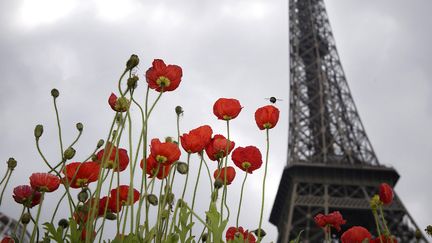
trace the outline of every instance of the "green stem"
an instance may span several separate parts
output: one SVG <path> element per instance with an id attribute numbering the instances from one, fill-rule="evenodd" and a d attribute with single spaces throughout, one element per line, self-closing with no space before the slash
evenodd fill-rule
<path id="1" fill-rule="evenodd" d="M 238 214 L 237 212 L 236 226 L 238 229 L 239 225 L 239 220 L 242 203 L 242 200 L 244 188 L 245 182 L 247 178 L 248 173 L 246 171 L 245 173 L 244 179 L 242 183 L 240 198 L 239 203 Z"/>
<path id="2" fill-rule="evenodd" d="M 192 201 L 192 205 L 191 209 L 193 212 L 194 208 L 196 195 L 197 190 L 200 177 L 200 175 L 202 167 L 203 161 L 202 157 L 201 157 L 198 173 L 198 174 L 195 185 L 194 190 L 194 192 Z M 190 216 L 190 223 L 192 223 L 192 213 Z M 192 236 L 192 227 L 190 230 L 190 236 Z"/>
<path id="3" fill-rule="evenodd" d="M 27 226 L 29 224 L 25 224 L 22 233 L 21 231 L 20 241 L 18 242 L 25 242 L 23 241 L 24 239 L 24 235 L 25 235 L 27 231 L 26 232 Z"/>
<path id="4" fill-rule="evenodd" d="M 376 225 L 378 236 L 380 240 L 380 243 L 383 243 L 383 241 L 381 237 L 379 236 L 381 236 L 381 232 L 380 228 L 379 221 L 376 209 L 372 209 L 373 214 Z"/>
<path id="5" fill-rule="evenodd" d="M 2 181 L 1 179 L 0 186 L 1 186 L 7 177 L 9 171 L 9 167 L 6 171 L 5 176 L 4 174 Z"/>
<path id="6" fill-rule="evenodd" d="M 261 208 L 259 224 L 258 231 L 258 243 L 261 242 L 262 237 L 261 236 L 261 230 L 263 215 L 264 206 L 265 190 L 265 185 L 267 173 L 268 164 L 269 154 L 269 149 L 270 145 L 269 138 L 269 129 L 266 129 L 266 151 L 265 168 L 263 182 L 262 191 Z"/>
<path id="7" fill-rule="evenodd" d="M 62 160 L 64 157 L 63 153 L 64 153 L 63 147 L 62 134 L 60 122 L 58 108 L 57 109 L 56 99 L 57 98 L 53 97 L 54 108 L 55 110 L 56 117 L 58 129 L 59 140 L 60 146 L 61 156 Z"/>
<path id="8" fill-rule="evenodd" d="M 104 210 L 102 222 L 101 227 L 102 227 L 101 232 L 99 239 L 99 242 L 103 242 L 101 240 L 103 234 L 105 221 L 106 221 L 106 217 L 105 217 L 107 212 L 109 199 L 109 194 L 112 187 L 113 180 L 114 178 L 114 173 L 115 175 L 114 171 L 111 176 L 110 182 L 108 190 L 107 200 L 104 206 Z"/>
<path id="9" fill-rule="evenodd" d="M 210 190 L 211 193 L 213 190 L 213 186 L 211 173 L 207 163 L 203 156 L 202 151 L 200 155 L 201 157 L 201 158 L 203 161 L 206 168 L 209 180 Z"/>
<path id="10" fill-rule="evenodd" d="M 44 200 L 44 196 L 45 192 L 42 192 L 41 194 L 41 198 L 37 213 L 36 218 L 34 225 L 34 226 L 31 237 L 30 242 L 34 242 L 34 238 L 36 233 L 36 229 L 38 228 L 38 223 L 41 211 L 42 205 Z"/>
<path id="11" fill-rule="evenodd" d="M 24 205 L 18 221 L 15 226 L 12 234 L 14 236 L 16 236 L 16 231 L 21 222 L 23 214 L 24 214 L 26 208 Z"/>
<path id="12" fill-rule="evenodd" d="M 387 223 L 384 217 L 384 213 L 382 207 L 382 205 L 379 205 L 380 214 L 382 222 L 384 225 L 385 230 L 385 234 L 390 237 L 391 235 L 391 233 L 387 225 Z"/>
<path id="13" fill-rule="evenodd" d="M 66 191 L 62 196 L 58 202 L 56 206 L 50 222 L 51 222 L 51 224 L 53 223 L 55 216 L 59 208 L 60 204 L 64 198 L 67 194 Z"/>
<path id="14" fill-rule="evenodd" d="M 157 215 L 156 226 L 156 236 L 157 242 L 160 242 L 159 236 L 161 235 L 161 232 L 159 232 L 159 229 L 161 217 L 162 212 L 161 211 L 162 209 L 160 208 L 164 207 L 164 201 L 166 201 L 162 198 L 162 194 L 164 183 L 165 180 L 163 179 L 162 178 L 161 182 L 159 194 L 159 197 L 160 201 L 158 205 Z M 156 178 L 156 175 L 155 176 Z M 166 198 L 166 195 L 165 196 Z"/>
<path id="15" fill-rule="evenodd" d="M 3 196 L 8 183 L 12 174 L 12 170 L 8 168 L 7 172 L 6 175 L 7 173 L 7 178 L 4 186 L 0 196 L 0 204 L 1 206 Z M 9 175 L 8 173 L 9 171 Z"/>
<path id="16" fill-rule="evenodd" d="M 189 172 L 187 172 L 184 185 L 181 199 L 183 202 L 185 194 L 187 186 L 189 174 L 190 170 L 187 171 Z M 189 169 L 190 158 L 190 155 L 192 154 L 188 153 L 187 158 L 187 163 Z"/>

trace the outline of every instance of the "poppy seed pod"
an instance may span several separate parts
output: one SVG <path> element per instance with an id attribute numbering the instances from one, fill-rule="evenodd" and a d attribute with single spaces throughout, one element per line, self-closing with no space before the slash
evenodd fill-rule
<path id="1" fill-rule="evenodd" d="M 51 95 L 55 98 L 57 98 L 59 95 L 59 91 L 58 90 L 54 88 L 54 89 L 51 90 Z"/>
<path id="2" fill-rule="evenodd" d="M 12 157 L 8 159 L 7 164 L 9 169 L 12 170 L 17 166 L 17 161 L 13 158 Z"/>
<path id="3" fill-rule="evenodd" d="M 219 179 L 216 179 L 214 183 L 214 187 L 217 189 L 221 188 L 223 185 L 223 181 L 222 180 L 218 178 Z"/>
<path id="4" fill-rule="evenodd" d="M 34 130 L 34 135 L 36 139 L 38 139 L 42 136 L 43 132 L 43 125 L 39 124 L 37 125 L 36 126 Z"/>
<path id="5" fill-rule="evenodd" d="M 150 204 L 154 206 L 158 205 L 158 199 L 156 195 L 152 194 L 151 194 L 147 196 L 147 200 Z"/>
<path id="6" fill-rule="evenodd" d="M 126 65 L 126 69 L 129 70 L 133 69 L 135 67 L 139 64 L 139 58 L 136 54 L 132 54 L 128 61 L 127 61 Z"/>

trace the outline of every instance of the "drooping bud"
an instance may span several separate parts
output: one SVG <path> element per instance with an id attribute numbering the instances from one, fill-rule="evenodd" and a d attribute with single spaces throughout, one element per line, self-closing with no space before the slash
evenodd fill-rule
<path id="1" fill-rule="evenodd" d="M 150 204 L 154 206 L 158 205 L 158 199 L 156 195 L 152 194 L 151 194 L 147 196 L 147 200 Z"/>
<path id="2" fill-rule="evenodd" d="M 133 76 L 129 78 L 128 77 L 127 84 L 128 88 L 131 89 L 135 89 L 137 87 L 137 83 L 139 79 L 139 77 L 135 75 Z"/>
<path id="3" fill-rule="evenodd" d="M 13 158 L 12 157 L 8 159 L 7 164 L 9 169 L 12 170 L 17 166 L 17 161 Z"/>
<path id="4" fill-rule="evenodd" d="M 89 197 L 89 195 L 86 189 L 83 189 L 78 195 L 78 200 L 81 202 L 86 202 Z"/>
<path id="5" fill-rule="evenodd" d="M 73 158 L 76 152 L 76 150 L 72 147 L 67 148 L 64 152 L 64 158 L 67 160 L 69 160 Z"/>
<path id="6" fill-rule="evenodd" d="M 63 228 L 67 228 L 69 226 L 69 222 L 68 220 L 63 218 L 64 219 L 59 220 L 58 225 Z"/>
<path id="7" fill-rule="evenodd" d="M 206 233 L 204 233 L 201 238 L 203 242 L 206 242 L 208 237 L 208 234 Z"/>
<path id="8" fill-rule="evenodd" d="M 188 164 L 183 162 L 178 162 L 176 167 L 177 171 L 181 174 L 187 174 L 188 172 Z"/>
<path id="9" fill-rule="evenodd" d="M 51 95 L 55 98 L 57 98 L 59 95 L 59 91 L 58 90 L 54 88 L 54 89 L 51 90 Z"/>
<path id="10" fill-rule="evenodd" d="M 29 223 L 31 219 L 31 215 L 28 213 L 24 213 L 21 218 L 21 223 L 25 225 Z"/>
<path id="11" fill-rule="evenodd" d="M 175 109 L 175 111 L 178 116 L 182 114 L 183 114 L 184 111 L 183 110 L 181 106 L 176 106 Z"/>
<path id="12" fill-rule="evenodd" d="M 100 139 L 97 144 L 97 148 L 99 148 L 103 146 L 104 142 L 104 140 L 102 139 Z"/>
<path id="13" fill-rule="evenodd" d="M 258 238 L 264 238 L 266 235 L 266 233 L 262 228 L 261 231 L 260 234 L 261 232 L 261 237 L 259 235 L 259 229 L 254 230 L 253 232 Z"/>
<path id="14" fill-rule="evenodd" d="M 43 125 L 39 124 L 37 125 L 36 126 L 34 130 L 34 135 L 36 139 L 38 139 L 42 136 L 43 132 Z"/>
<path id="15" fill-rule="evenodd" d="M 77 130 L 81 132 L 83 129 L 83 124 L 80 122 L 79 121 L 76 125 Z"/>
<path id="16" fill-rule="evenodd" d="M 139 58 L 136 54 L 132 54 L 128 61 L 127 60 L 126 66 L 127 70 L 130 70 L 137 66 L 139 63 Z"/>
<path id="17" fill-rule="evenodd" d="M 117 219 L 117 215 L 111 212 L 107 212 L 105 216 L 106 219 L 111 220 L 116 220 Z"/>
<path id="18" fill-rule="evenodd" d="M 214 187 L 217 189 L 220 189 L 223 185 L 223 181 L 221 179 L 217 178 L 214 183 Z"/>

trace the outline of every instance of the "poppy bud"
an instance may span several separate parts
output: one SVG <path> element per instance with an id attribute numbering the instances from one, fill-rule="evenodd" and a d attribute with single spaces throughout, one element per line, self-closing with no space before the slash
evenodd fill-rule
<path id="1" fill-rule="evenodd" d="M 187 174 L 188 172 L 188 165 L 186 163 L 182 162 L 178 162 L 176 167 L 177 171 L 181 174 Z"/>
<path id="2" fill-rule="evenodd" d="M 261 237 L 258 235 L 259 229 L 254 230 L 253 232 L 258 238 L 262 238 L 266 236 L 266 233 L 262 228 L 260 233 L 261 235 Z"/>
<path id="3" fill-rule="evenodd" d="M 164 219 L 168 218 L 169 214 L 169 210 L 164 209 L 161 214 L 161 218 Z"/>
<path id="4" fill-rule="evenodd" d="M 116 220 L 117 218 L 116 214 L 115 214 L 111 212 L 107 212 L 105 216 L 106 219 L 111 220 Z"/>
<path id="5" fill-rule="evenodd" d="M 175 109 L 176 114 L 179 115 L 180 115 L 184 112 L 181 106 L 176 106 Z"/>
<path id="6" fill-rule="evenodd" d="M 51 95 L 55 98 L 57 98 L 59 95 L 59 91 L 58 90 L 54 88 L 54 89 L 51 90 Z"/>
<path id="7" fill-rule="evenodd" d="M 99 148 L 103 146 L 104 142 L 104 140 L 102 139 L 100 139 L 97 144 L 97 148 Z"/>
<path id="8" fill-rule="evenodd" d="M 223 185 L 223 181 L 222 180 L 218 178 L 219 179 L 216 179 L 214 183 L 214 187 L 217 189 L 221 188 Z"/>
<path id="9" fill-rule="evenodd" d="M 418 241 L 422 238 L 422 234 L 420 230 L 418 229 L 416 229 L 415 233 L 415 237 L 417 240 Z"/>
<path id="10" fill-rule="evenodd" d="M 76 124 L 76 126 L 77 130 L 81 132 L 83 129 L 83 124 L 80 122 Z"/>
<path id="11" fill-rule="evenodd" d="M 12 157 L 8 159 L 7 164 L 9 169 L 12 170 L 17 166 L 17 161 L 13 158 Z"/>
<path id="12" fill-rule="evenodd" d="M 206 242 L 208 237 L 208 234 L 206 233 L 204 233 L 201 238 L 203 242 Z"/>
<path id="13" fill-rule="evenodd" d="M 69 160 L 73 158 L 76 152 L 74 148 L 71 147 L 67 148 L 64 152 L 64 158 L 67 160 Z"/>
<path id="14" fill-rule="evenodd" d="M 129 78 L 128 77 L 127 84 L 128 88 L 131 89 L 135 89 L 137 86 L 137 82 L 139 79 L 139 77 L 135 75 L 133 76 Z"/>
<path id="15" fill-rule="evenodd" d="M 21 223 L 25 225 L 29 223 L 31 219 L 31 215 L 28 213 L 24 213 L 21 218 Z"/>
<path id="16" fill-rule="evenodd" d="M 187 206 L 187 204 L 184 200 L 180 199 L 177 201 L 179 207 L 181 208 L 185 206 Z"/>
<path id="17" fill-rule="evenodd" d="M 39 139 L 43 133 L 43 125 L 40 124 L 36 125 L 36 126 L 34 130 L 34 135 L 36 139 Z"/>
<path id="18" fill-rule="evenodd" d="M 133 69 L 135 67 L 139 64 L 139 59 L 137 55 L 133 54 L 132 54 L 130 58 L 127 62 L 126 65 L 126 69 L 129 70 Z"/>
<path id="19" fill-rule="evenodd" d="M 154 206 L 158 205 L 158 199 L 156 195 L 152 194 L 151 194 L 147 196 L 147 200 L 150 204 Z"/>
<path id="20" fill-rule="evenodd" d="M 84 189 L 78 194 L 78 200 L 81 202 L 86 202 L 89 196 L 87 191 L 88 190 Z"/>
<path id="21" fill-rule="evenodd" d="M 426 233 L 430 236 L 432 236 L 432 225 L 428 225 L 425 230 Z"/>
<path id="22" fill-rule="evenodd" d="M 172 204 L 174 200 L 174 194 L 173 193 L 169 193 L 168 195 L 167 193 L 166 201 L 168 204 Z"/>
<path id="23" fill-rule="evenodd" d="M 69 221 L 63 218 L 64 219 L 59 220 L 58 225 L 63 228 L 67 228 L 69 225 Z"/>

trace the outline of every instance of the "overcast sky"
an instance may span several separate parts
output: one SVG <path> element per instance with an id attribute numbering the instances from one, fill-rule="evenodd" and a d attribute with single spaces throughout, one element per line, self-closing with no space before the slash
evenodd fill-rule
<path id="1" fill-rule="evenodd" d="M 84 133 L 77 146 L 76 160 L 85 158 L 93 149 L 99 138 L 105 138 L 113 114 L 107 104 L 108 95 L 117 88 L 116 82 L 130 54 L 138 54 L 141 61 L 137 74 L 141 77 L 138 92 L 141 99 L 145 91 L 144 74 L 154 57 L 182 66 L 184 75 L 178 91 L 164 94 L 152 119 L 150 137 L 176 136 L 174 106 L 181 105 L 185 111 L 181 124 L 182 133 L 203 124 L 210 124 L 216 133 L 226 134 L 224 123 L 212 116 L 212 104 L 220 97 L 238 98 L 244 107 L 239 117 L 231 122 L 231 136 L 238 146 L 256 145 L 265 153 L 265 133 L 257 129 L 252 114 L 259 107 L 268 103 L 264 98 L 274 96 L 284 99 L 276 104 L 281 110 L 280 123 L 271 132 L 270 166 L 266 195 L 265 228 L 269 235 L 267 241 L 276 240 L 278 230 L 267 222 L 286 159 L 288 128 L 288 1 L 240 0 L 201 1 L 195 0 L 180 1 L 46 0 L 11 0 L 0 2 L 0 159 L 6 161 L 11 155 L 19 161 L 0 210 L 16 218 L 21 208 L 15 204 L 10 196 L 13 186 L 28 183 L 28 177 L 33 172 L 46 170 L 34 146 L 33 129 L 36 124 L 45 124 L 42 146 L 50 160 L 56 161 L 59 155 L 54 114 L 50 92 L 53 87 L 60 89 L 59 105 L 66 144 L 75 139 L 75 122 L 84 122 Z M 367 133 L 381 164 L 395 167 L 401 176 L 396 190 L 405 205 L 422 229 L 430 222 L 432 196 L 430 192 L 432 166 L 430 162 L 431 140 L 432 106 L 432 60 L 431 2 L 426 0 L 383 0 L 379 1 L 327 0 L 326 5 L 342 64 L 355 101 Z M 246 228 L 257 228 L 262 170 L 248 177 L 241 223 Z M 237 180 L 230 188 L 229 203 L 237 206 L 242 175 L 238 170 Z M 208 179 L 202 176 L 199 195 L 207 203 Z M 202 216 L 206 205 L 197 208 Z M 233 205 L 231 212 L 235 213 L 237 209 Z M 196 156 L 192 162 L 198 163 Z"/>

